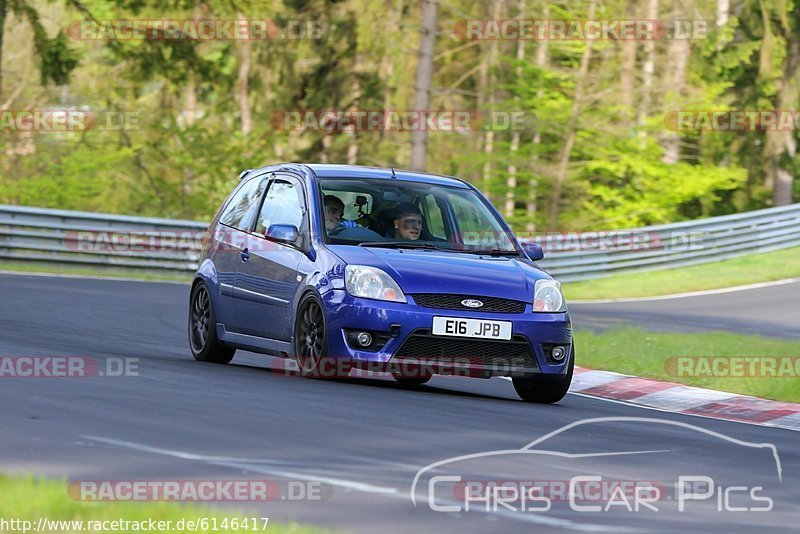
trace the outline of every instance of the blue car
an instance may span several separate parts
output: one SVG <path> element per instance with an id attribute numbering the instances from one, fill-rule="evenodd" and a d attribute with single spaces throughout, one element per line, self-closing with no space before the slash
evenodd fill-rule
<path id="1" fill-rule="evenodd" d="M 520 243 L 497 211 L 474 186 L 457 178 L 391 169 L 339 165 L 281 164 L 242 172 L 240 182 L 212 220 L 191 290 L 188 328 L 191 351 L 198 361 L 229 363 L 237 348 L 296 360 L 300 375 L 312 377 L 346 376 L 353 368 L 389 372 L 401 383 L 420 385 L 438 373 L 484 378 L 509 376 L 519 396 L 528 402 L 553 403 L 565 396 L 573 376 L 574 358 L 571 323 L 559 283 L 535 264 L 543 255 L 540 245 Z"/>

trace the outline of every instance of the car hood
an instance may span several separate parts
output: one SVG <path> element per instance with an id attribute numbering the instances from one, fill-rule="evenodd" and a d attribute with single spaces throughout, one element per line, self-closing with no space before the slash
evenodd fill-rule
<path id="1" fill-rule="evenodd" d="M 539 279 L 551 279 L 549 275 L 526 259 L 502 257 L 430 250 L 406 249 L 395 249 L 341 245 L 329 245 L 330 249 L 346 263 L 371 266 L 382 269 L 393 277 L 405 293 L 443 293 L 494 297 L 528 301 L 532 300 L 535 281 Z"/>

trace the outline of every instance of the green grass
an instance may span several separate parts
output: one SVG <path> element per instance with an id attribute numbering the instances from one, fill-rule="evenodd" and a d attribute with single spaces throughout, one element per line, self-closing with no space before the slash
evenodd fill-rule
<path id="1" fill-rule="evenodd" d="M 784 401 L 800 402 L 800 363 L 793 365 L 793 376 L 726 377 L 708 376 L 707 368 L 703 369 L 702 376 L 677 376 L 676 357 L 719 357 L 742 356 L 793 357 L 800 360 L 800 341 L 787 341 L 740 334 L 719 332 L 697 334 L 659 333 L 641 330 L 630 327 L 608 331 L 600 334 L 587 331 L 575 332 L 576 354 L 576 364 L 583 367 L 663 380 L 712 389 Z"/>
<path id="2" fill-rule="evenodd" d="M 117 520 L 140 521 L 152 519 L 156 521 L 172 521 L 173 528 L 155 531 L 163 534 L 177 532 L 212 532 L 213 519 L 217 520 L 217 532 L 268 532 L 272 534 L 311 534 L 322 531 L 294 524 L 274 524 L 270 519 L 265 529 L 260 516 L 269 516 L 265 513 L 254 513 L 248 514 L 228 513 L 202 506 L 158 502 L 82 502 L 71 499 L 67 492 L 67 481 L 0 476 L 0 519 L 8 520 L 15 519 L 31 521 L 34 529 L 40 517 L 53 520 L 113 521 Z M 241 522 L 244 518 L 249 518 L 248 526 L 253 527 L 252 517 L 258 517 L 257 529 L 223 529 L 219 528 L 225 518 L 231 519 L 236 518 Z M 204 518 L 208 519 L 209 529 L 176 529 L 175 525 L 181 520 L 196 520 Z M 84 524 L 84 531 L 63 527 L 49 530 L 49 532 L 69 533 L 89 531 Z M 22 532 L 7 525 L 5 529 L 0 524 L 0 532 Z M 133 528 L 113 532 L 138 532 Z M 94 532 L 112 532 L 108 527 Z"/>
<path id="3" fill-rule="evenodd" d="M 793 248 L 772 252 L 748 256 L 688 267 L 659 271 L 653 271 L 615 275 L 586 281 L 564 283 L 562 287 L 567 300 L 594 300 L 616 298 L 654 296 L 685 292 L 729 287 L 796 277 L 800 277 L 800 248 Z"/>
<path id="4" fill-rule="evenodd" d="M 25 273 L 36 273 L 59 274 L 108 278 L 129 278 L 150 281 L 162 281 L 191 282 L 192 277 L 191 273 L 184 273 L 165 271 L 154 271 L 117 268 L 104 268 L 85 266 L 65 266 L 46 263 L 5 261 L 0 261 L 0 271 L 9 271 Z"/>

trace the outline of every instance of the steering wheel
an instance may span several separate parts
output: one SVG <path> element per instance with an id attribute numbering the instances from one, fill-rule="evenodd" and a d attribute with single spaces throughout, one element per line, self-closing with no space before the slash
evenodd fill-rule
<path id="1" fill-rule="evenodd" d="M 328 236 L 332 237 L 335 236 L 348 229 L 347 227 L 340 223 L 334 228 L 328 232 Z"/>
<path id="2" fill-rule="evenodd" d="M 358 239 L 366 241 L 373 240 L 381 240 L 382 238 L 379 234 L 370 229 L 358 226 L 357 227 L 349 228 L 337 226 L 328 235 L 332 237 L 334 236 L 349 239 Z"/>

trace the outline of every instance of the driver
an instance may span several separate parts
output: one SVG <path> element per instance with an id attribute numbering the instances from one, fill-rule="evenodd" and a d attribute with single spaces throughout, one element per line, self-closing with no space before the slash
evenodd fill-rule
<path id="1" fill-rule="evenodd" d="M 395 237 L 400 239 L 415 240 L 419 240 L 423 224 L 423 217 L 418 208 L 411 204 L 404 204 L 399 207 L 395 214 L 394 221 Z"/>
<path id="2" fill-rule="evenodd" d="M 358 227 L 357 222 L 343 219 L 344 211 L 344 202 L 334 195 L 324 195 L 326 232 L 330 234 L 338 229 L 353 228 Z"/>

